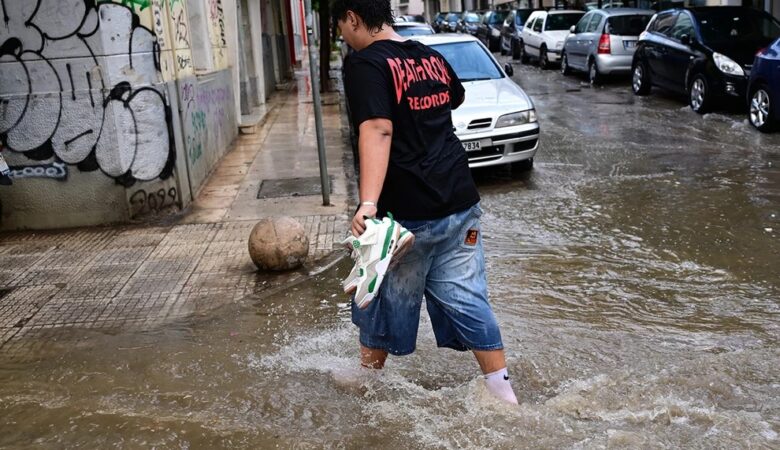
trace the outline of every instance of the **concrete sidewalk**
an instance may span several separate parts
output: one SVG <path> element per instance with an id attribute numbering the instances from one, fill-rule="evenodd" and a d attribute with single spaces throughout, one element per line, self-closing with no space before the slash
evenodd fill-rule
<path id="1" fill-rule="evenodd" d="M 351 158 L 342 129 L 340 102 L 337 93 L 322 96 L 328 165 L 333 190 L 330 206 L 322 206 L 313 110 L 308 82 L 308 69 L 298 71 L 294 87 L 272 98 L 267 116 L 252 134 L 241 134 L 207 182 L 189 211 L 173 218 L 173 224 L 109 227 L 48 232 L 21 232 L 0 234 L 0 353 L 23 357 L 37 353 L 51 341 L 78 329 L 122 330 L 151 328 L 193 314 L 197 314 L 278 286 L 281 281 L 305 277 L 329 256 L 349 227 Z M 258 219 L 285 215 L 296 217 L 305 226 L 310 240 L 309 262 L 305 268 L 291 274 L 271 274 L 257 272 L 247 253 L 248 234 Z"/>

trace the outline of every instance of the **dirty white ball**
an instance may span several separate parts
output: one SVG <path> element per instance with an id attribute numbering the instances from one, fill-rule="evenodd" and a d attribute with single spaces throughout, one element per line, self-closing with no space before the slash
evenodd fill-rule
<path id="1" fill-rule="evenodd" d="M 248 245 L 250 257 L 258 268 L 265 270 L 283 271 L 300 267 L 308 256 L 309 242 L 303 226 L 296 220 L 290 217 L 261 219 L 254 227 L 250 235 Z"/>

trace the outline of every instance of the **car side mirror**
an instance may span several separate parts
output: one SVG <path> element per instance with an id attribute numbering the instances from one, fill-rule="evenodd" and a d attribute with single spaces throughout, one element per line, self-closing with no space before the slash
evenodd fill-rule
<path id="1" fill-rule="evenodd" d="M 504 69 L 506 73 L 509 77 L 512 77 L 514 72 L 513 67 L 511 64 L 506 64 L 504 67 Z"/>
<path id="2" fill-rule="evenodd" d="M 688 34 L 684 34 L 680 36 L 680 41 L 682 44 L 687 46 L 691 44 L 691 38 Z"/>
<path id="3" fill-rule="evenodd" d="M 576 26 L 574 25 L 573 24 L 570 28 L 570 33 L 574 34 L 576 29 Z"/>

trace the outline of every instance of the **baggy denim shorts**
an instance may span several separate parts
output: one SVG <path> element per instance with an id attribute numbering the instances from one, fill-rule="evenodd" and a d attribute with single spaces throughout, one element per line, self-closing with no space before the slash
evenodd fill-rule
<path id="1" fill-rule="evenodd" d="M 352 301 L 352 321 L 360 328 L 360 343 L 365 347 L 384 350 L 395 355 L 406 355 L 415 351 L 422 301 L 424 297 L 438 346 L 460 350 L 494 350 L 503 349 L 499 328 L 488 301 L 480 218 L 482 211 L 477 204 L 465 210 L 436 220 L 399 220 L 416 238 L 413 246 L 396 267 L 387 273 L 377 295 L 366 309 L 360 310 Z"/>

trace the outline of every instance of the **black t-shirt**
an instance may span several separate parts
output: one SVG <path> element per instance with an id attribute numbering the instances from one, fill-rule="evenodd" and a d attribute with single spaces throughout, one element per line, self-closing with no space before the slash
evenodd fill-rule
<path id="1" fill-rule="evenodd" d="M 346 58 L 344 71 L 345 88 L 354 127 L 357 132 L 361 123 L 372 118 L 386 118 L 393 122 L 393 130 L 389 166 L 377 207 L 379 217 L 384 216 L 389 211 L 398 219 L 420 220 L 441 218 L 474 205 L 479 201 L 479 196 L 469 168 L 466 152 L 453 130 L 451 112 L 462 100 L 465 90 L 445 58 L 431 48 L 412 40 L 402 41 L 380 40 Z"/>

